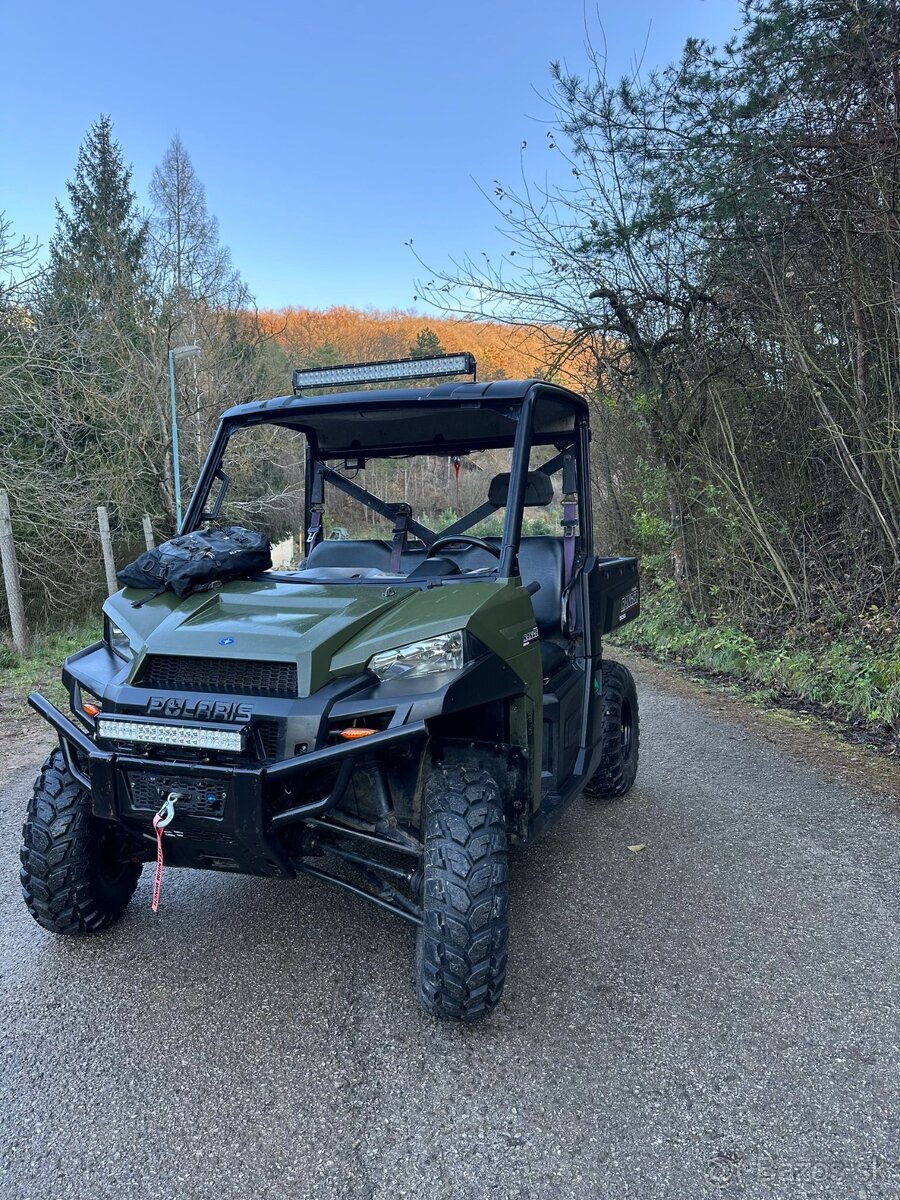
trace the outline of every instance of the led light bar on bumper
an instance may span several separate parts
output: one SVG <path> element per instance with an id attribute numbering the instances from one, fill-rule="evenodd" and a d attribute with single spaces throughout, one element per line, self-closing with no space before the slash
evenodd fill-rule
<path id="1" fill-rule="evenodd" d="M 294 392 L 299 393 L 302 388 L 325 388 L 345 385 L 420 379 L 476 373 L 475 359 L 469 352 L 453 354 L 438 355 L 414 359 L 385 360 L 345 365 L 328 368 L 310 368 L 293 370 L 292 379 Z"/>
<path id="2" fill-rule="evenodd" d="M 165 746 L 180 746 L 198 749 L 223 750 L 239 752 L 244 749 L 244 736 L 242 731 L 123 720 L 113 720 L 101 717 L 98 722 L 98 735 L 104 739 Z"/>

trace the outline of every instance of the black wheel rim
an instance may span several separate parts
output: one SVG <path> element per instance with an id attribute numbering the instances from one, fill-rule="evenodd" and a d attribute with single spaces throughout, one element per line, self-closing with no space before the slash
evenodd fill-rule
<path id="1" fill-rule="evenodd" d="M 620 718 L 620 731 L 622 755 L 624 760 L 630 759 L 633 745 L 633 717 L 631 705 L 628 699 L 623 699 Z"/>

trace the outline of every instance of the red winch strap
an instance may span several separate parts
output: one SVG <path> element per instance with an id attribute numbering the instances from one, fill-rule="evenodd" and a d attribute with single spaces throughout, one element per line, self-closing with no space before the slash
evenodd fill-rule
<path id="1" fill-rule="evenodd" d="M 165 828 L 171 823 L 175 814 L 175 794 L 171 793 L 153 819 L 152 824 L 157 840 L 157 857 L 156 868 L 153 886 L 151 906 L 153 913 L 157 912 L 160 898 L 164 860 L 162 839 Z"/>
<path id="2" fill-rule="evenodd" d="M 151 907 L 154 914 L 158 910 L 162 881 L 164 860 L 162 843 L 163 829 L 160 824 L 160 819 L 158 813 L 153 819 L 153 825 L 157 840 L 157 858 L 156 869 L 153 887 Z"/>

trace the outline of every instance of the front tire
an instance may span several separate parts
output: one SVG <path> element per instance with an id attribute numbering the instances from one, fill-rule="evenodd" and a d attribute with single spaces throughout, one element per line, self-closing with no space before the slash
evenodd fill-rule
<path id="1" fill-rule="evenodd" d="M 615 798 L 625 795 L 634 784 L 638 768 L 639 750 L 639 715 L 636 685 L 631 672 L 619 662 L 608 660 L 602 664 L 602 688 L 600 697 L 602 750 L 600 764 L 584 791 L 590 798 Z"/>
<path id="2" fill-rule="evenodd" d="M 24 825 L 20 876 L 24 900 L 34 919 L 47 930 L 60 935 L 79 936 L 103 930 L 121 916 L 134 893 L 142 867 L 118 828 L 93 816 L 89 794 L 70 773 L 59 749 L 47 759 L 35 784 Z"/>
<path id="3" fill-rule="evenodd" d="M 425 827 L 423 922 L 417 949 L 418 999 L 427 1012 L 439 1020 L 472 1023 L 486 1016 L 500 1000 L 505 982 L 508 930 L 508 882 L 506 825 L 497 785 L 489 772 L 465 766 L 436 768 L 424 789 Z"/>

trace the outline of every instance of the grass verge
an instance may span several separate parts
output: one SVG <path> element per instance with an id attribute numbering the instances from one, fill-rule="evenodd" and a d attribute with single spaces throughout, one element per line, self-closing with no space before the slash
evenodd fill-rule
<path id="1" fill-rule="evenodd" d="M 724 622 L 698 624 L 683 608 L 674 589 L 665 588 L 642 598 L 641 618 L 615 635 L 613 642 L 669 658 L 714 674 L 727 676 L 755 687 L 754 698 L 775 703 L 788 699 L 806 702 L 836 720 L 865 724 L 875 732 L 900 737 L 900 637 L 886 635 L 870 642 L 861 636 L 830 637 L 817 628 L 799 631 L 789 639 L 770 646 L 735 626 Z"/>
<path id="2" fill-rule="evenodd" d="M 101 624 L 87 624 L 65 630 L 36 636 L 28 656 L 21 656 L 5 645 L 0 645 L 0 709 L 3 715 L 18 717 L 28 714 L 27 695 L 36 690 L 43 692 L 54 704 L 62 704 L 67 698 L 61 682 L 60 669 L 64 658 L 102 637 Z"/>

